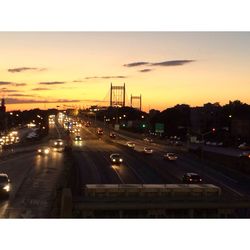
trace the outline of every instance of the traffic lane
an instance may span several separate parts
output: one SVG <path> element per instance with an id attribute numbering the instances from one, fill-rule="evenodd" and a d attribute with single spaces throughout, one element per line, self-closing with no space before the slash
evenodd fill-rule
<path id="1" fill-rule="evenodd" d="M 100 183 L 105 184 L 119 184 L 120 182 L 119 178 L 117 175 L 107 162 L 103 155 L 104 150 L 108 150 L 103 147 L 105 146 L 101 147 L 101 141 L 99 142 L 96 140 L 90 141 L 89 139 L 88 143 L 85 144 L 81 147 L 76 149 L 74 145 L 73 149 L 75 155 L 77 150 L 78 154 L 77 155 L 78 157 L 74 159 L 76 163 L 76 166 L 80 169 L 81 177 L 81 183 L 84 184 L 88 183 L 90 181 L 97 182 L 96 184 Z M 89 174 L 85 175 L 87 171 L 87 169 L 91 169 L 92 177 L 89 181 L 88 178 Z M 101 148 L 103 149 L 99 151 L 98 147 Z"/>
<path id="2" fill-rule="evenodd" d="M 245 196 L 246 198 L 250 196 L 250 185 L 249 178 L 247 177 L 242 177 L 241 179 L 233 178 L 229 177 L 229 176 L 215 170 L 204 163 L 200 162 L 197 161 L 184 155 L 183 155 L 180 162 L 183 166 L 184 167 L 189 169 L 189 171 L 194 171 L 200 174 L 206 182 L 209 181 L 214 184 L 219 186 L 234 195 L 240 196 L 241 197 Z"/>
<path id="3" fill-rule="evenodd" d="M 82 178 L 82 183 L 87 184 L 94 183 L 98 184 L 99 183 L 138 183 L 137 177 L 130 170 L 126 165 L 126 161 L 118 166 L 111 163 L 110 156 L 113 153 L 120 153 L 123 157 L 122 151 L 113 145 L 105 143 L 101 140 L 88 140 L 90 141 L 83 142 L 81 147 L 77 149 L 73 146 L 73 151 L 78 161 L 78 167 L 80 167 L 80 171 Z"/>
<path id="4" fill-rule="evenodd" d="M 175 166 L 173 163 L 172 165 L 168 164 L 168 168 L 165 168 L 169 174 L 175 176 L 177 180 L 181 181 L 183 174 L 189 172 L 195 172 L 201 175 L 206 183 L 212 183 L 220 186 L 228 192 L 234 195 L 240 196 L 249 195 L 249 187 L 250 187 L 249 183 L 246 179 L 242 180 L 238 180 L 229 176 L 229 172 L 224 169 L 224 174 L 220 171 L 212 169 L 208 166 L 206 166 L 204 162 L 202 163 L 195 160 L 190 160 L 188 157 L 184 156 L 189 154 L 179 154 L 179 159 L 177 160 Z M 158 159 L 162 158 L 164 153 L 171 152 L 168 146 L 160 145 L 153 143 L 146 143 L 140 140 L 136 139 L 134 141 L 136 144 L 135 150 L 141 153 L 146 145 L 154 150 L 154 155 L 158 155 Z M 117 143 L 124 143 L 118 140 Z M 127 137 L 125 139 L 133 139 Z M 158 167 L 162 167 L 161 163 Z"/>
<path id="5" fill-rule="evenodd" d="M 151 164 L 151 167 L 145 158 L 145 155 L 134 154 L 134 151 L 129 148 L 125 146 L 125 141 L 118 139 L 111 139 L 104 134 L 103 136 L 99 137 L 99 142 L 103 142 L 108 145 L 112 145 L 113 149 L 108 153 L 113 153 L 117 152 L 124 155 L 123 167 L 118 167 L 114 168 L 119 175 L 119 171 L 123 171 L 120 173 L 125 173 L 126 170 L 128 175 L 132 176 L 129 178 L 121 175 L 123 182 L 131 184 L 136 183 L 146 183 L 150 184 L 163 183 L 170 182 L 169 177 L 167 180 L 165 176 L 163 177 L 157 173 L 156 169 Z M 107 154 L 106 159 L 110 157 Z M 134 179 L 130 178 L 134 175 Z M 92 131 L 89 133 L 93 133 Z"/>
<path id="6" fill-rule="evenodd" d="M 104 134 L 100 139 L 112 144 L 116 145 L 117 149 L 119 148 L 124 155 L 126 160 L 125 159 L 124 165 L 128 167 L 134 174 L 137 178 L 137 183 L 159 184 L 166 183 L 175 183 L 178 179 L 168 171 L 162 171 L 162 168 L 165 168 L 166 163 L 158 160 L 158 158 L 153 157 L 150 155 L 145 155 L 143 149 L 147 144 L 140 140 L 139 139 L 140 145 L 137 141 L 137 145 L 134 150 L 130 148 L 126 145 L 129 138 L 124 139 L 124 137 L 118 137 L 112 140 L 108 135 Z M 118 169 L 120 168 L 115 168 Z"/>
<path id="7" fill-rule="evenodd" d="M 162 174 L 159 170 L 158 162 L 149 155 L 145 155 L 144 153 L 138 152 L 133 149 L 123 145 L 117 145 L 122 151 L 125 156 L 125 159 L 128 166 L 137 175 L 140 180 L 141 183 L 146 184 L 160 184 L 173 183 L 172 176 L 166 174 Z"/>
<path id="8" fill-rule="evenodd" d="M 15 199 L 16 194 L 18 191 L 23 182 L 27 176 L 31 168 L 34 164 L 34 160 L 33 153 L 29 153 L 24 155 L 0 162 L 0 171 L 3 173 L 9 174 L 8 175 L 11 181 L 11 188 L 10 195 L 8 199 L 2 197 L 0 201 L 0 215 L 1 217 L 5 217 L 10 207 L 11 202 Z"/>
<path id="9" fill-rule="evenodd" d="M 59 180 L 62 169 L 64 165 L 64 154 L 56 152 L 52 152 L 51 154 L 47 155 L 43 155 L 33 154 L 33 162 L 29 165 L 29 169 L 26 173 L 24 178 L 21 184 L 17 190 L 14 199 L 11 200 L 10 205 L 10 211 L 8 216 L 12 218 L 26 217 L 31 218 L 47 218 L 53 201 L 53 195 L 56 189 L 57 184 Z"/>

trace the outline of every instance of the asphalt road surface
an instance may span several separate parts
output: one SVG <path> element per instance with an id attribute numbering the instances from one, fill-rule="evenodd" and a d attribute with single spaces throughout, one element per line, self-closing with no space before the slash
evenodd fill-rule
<path id="1" fill-rule="evenodd" d="M 79 190 L 85 184 L 109 184 L 113 183 L 140 184 L 159 184 L 163 183 L 167 184 L 182 183 L 182 177 L 184 173 L 190 172 L 194 172 L 201 175 L 204 183 L 214 184 L 222 188 L 224 197 L 235 198 L 248 198 L 250 194 L 250 178 L 244 175 L 222 167 L 219 170 L 195 158 L 186 152 L 179 153 L 179 157 L 177 161 L 173 162 L 168 161 L 162 158 L 164 153 L 174 151 L 171 147 L 155 143 L 148 143 L 131 135 L 125 135 L 121 132 L 114 132 L 118 135 L 116 139 L 109 138 L 109 129 L 104 127 L 104 135 L 98 136 L 96 132 L 96 128 L 92 125 L 91 127 L 83 127 L 81 130 L 82 143 L 73 143 L 73 154 L 75 163 L 78 169 L 78 176 Z M 122 156 L 124 160 L 122 164 L 118 166 L 114 166 L 108 157 L 113 153 L 118 153 Z M 154 151 L 152 155 L 147 155 L 142 151 L 145 146 L 151 147 Z M 133 141 L 136 145 L 134 149 L 129 148 L 126 144 L 129 141 Z M 75 137 L 72 134 L 72 139 Z"/>
<path id="2" fill-rule="evenodd" d="M 53 152 L 49 155 L 37 155 L 37 148 L 43 145 L 50 145 L 50 137 L 59 137 L 60 135 L 58 128 L 52 127 L 48 136 L 41 141 L 43 142 L 33 143 L 36 145 L 21 146 L 23 147 L 18 146 L 18 150 L 13 149 L 13 153 L 8 155 L 9 156 L 0 158 L 0 172 L 7 173 L 11 181 L 11 190 L 9 199 L 1 198 L 0 203 L 0 218 L 44 218 L 49 217 L 50 210 L 52 205 L 57 184 L 64 165 L 64 154 L 57 152 Z"/>

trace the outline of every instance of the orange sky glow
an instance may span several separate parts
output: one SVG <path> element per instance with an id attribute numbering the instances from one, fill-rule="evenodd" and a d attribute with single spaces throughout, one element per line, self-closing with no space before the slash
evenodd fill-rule
<path id="1" fill-rule="evenodd" d="M 224 104 L 237 99 L 250 104 L 250 82 L 249 78 L 250 58 L 250 32 L 244 32 L 92 32 L 0 32 L 0 86 L 1 96 L 6 98 L 7 110 L 20 110 L 36 108 L 48 108 L 87 107 L 91 105 L 109 105 L 109 84 L 118 85 L 126 84 L 126 105 L 130 106 L 130 95 L 142 95 L 142 107 L 145 112 L 153 108 L 161 110 L 175 105 L 184 103 L 193 106 L 198 106 L 208 102 Z"/>

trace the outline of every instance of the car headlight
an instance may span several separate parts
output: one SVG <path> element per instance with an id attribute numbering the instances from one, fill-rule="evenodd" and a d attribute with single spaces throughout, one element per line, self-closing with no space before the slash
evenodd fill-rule
<path id="1" fill-rule="evenodd" d="M 4 189 L 4 190 L 8 192 L 10 191 L 10 184 L 8 184 L 2 188 Z"/>
<path id="2" fill-rule="evenodd" d="M 115 159 L 111 160 L 114 162 L 115 162 Z"/>
<path id="3" fill-rule="evenodd" d="M 44 152 L 46 154 L 50 153 L 49 152 L 49 149 L 45 149 Z"/>
<path id="4" fill-rule="evenodd" d="M 60 145 L 63 145 L 62 141 L 61 143 L 60 141 Z"/>
<path id="5" fill-rule="evenodd" d="M 54 142 L 54 145 L 57 145 L 57 142 Z"/>
<path id="6" fill-rule="evenodd" d="M 124 159 L 119 159 L 120 162 L 124 161 L 122 160 Z"/>
<path id="7" fill-rule="evenodd" d="M 41 149 L 38 149 L 38 152 L 41 153 Z"/>

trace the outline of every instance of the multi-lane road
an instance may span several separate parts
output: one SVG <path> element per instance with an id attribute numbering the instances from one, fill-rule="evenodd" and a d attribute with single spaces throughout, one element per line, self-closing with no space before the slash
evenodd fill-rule
<path id="1" fill-rule="evenodd" d="M 204 183 L 214 184 L 222 188 L 222 197 L 235 200 L 249 198 L 250 194 L 250 178 L 247 176 L 238 172 L 230 170 L 224 167 L 215 168 L 186 152 L 178 152 L 178 159 L 173 162 L 168 161 L 163 158 L 164 153 L 173 151 L 173 148 L 159 143 L 150 143 L 144 141 L 136 135 L 115 131 L 117 137 L 113 139 L 109 137 L 109 132 L 113 131 L 107 127 L 103 126 L 104 132 L 103 136 L 98 136 L 96 132 L 97 126 L 91 126 L 89 127 L 81 126 L 79 134 L 82 138 L 82 142 L 74 142 L 75 134 L 71 134 L 67 139 L 63 123 L 57 123 L 51 126 L 49 131 L 49 135 L 39 142 L 26 144 L 17 145 L 10 153 L 0 155 L 0 171 L 8 174 L 12 182 L 12 189 L 9 199 L 0 199 L 0 217 L 5 218 L 29 218 L 31 217 L 42 218 L 50 217 L 59 182 L 66 165 L 73 166 L 75 175 L 73 191 L 74 195 L 79 196 L 85 184 L 181 184 L 183 173 L 192 172 L 198 173 L 202 178 Z M 67 155 L 63 152 L 52 152 L 48 155 L 37 155 L 37 148 L 43 145 L 51 146 L 51 144 L 55 138 L 61 138 L 72 143 L 72 154 Z M 110 158 L 111 153 L 119 153 L 124 160 L 120 165 L 112 165 Z M 145 146 L 151 147 L 154 151 L 152 155 L 146 155 L 143 150 Z M 127 141 L 132 141 L 136 144 L 134 149 L 127 147 Z"/>
<path id="2" fill-rule="evenodd" d="M 171 163 L 163 158 L 163 154 L 167 152 L 172 152 L 172 148 L 168 146 L 156 143 L 148 143 L 131 135 L 126 135 L 120 131 L 116 131 L 117 136 L 114 140 L 109 137 L 110 128 L 104 128 L 104 135 L 100 136 L 97 135 L 95 126 L 87 127 L 81 128 L 81 136 L 83 140 L 82 145 L 74 144 L 73 151 L 74 162 L 78 170 L 78 182 L 79 189 L 85 184 L 94 183 L 101 184 L 115 183 L 144 184 L 163 183 L 167 184 L 182 183 L 182 177 L 184 173 L 191 172 L 198 173 L 202 178 L 204 183 L 214 184 L 221 187 L 223 192 L 224 197 L 239 198 L 249 197 L 250 193 L 250 178 L 240 173 L 221 167 L 216 169 L 206 163 L 195 158 L 190 154 L 186 152 L 180 152 L 176 161 Z M 124 159 L 123 163 L 118 166 L 112 165 L 109 156 L 113 153 L 119 153 Z M 152 155 L 145 155 L 142 149 L 146 146 L 150 146 L 154 151 Z M 134 149 L 129 148 L 126 144 L 129 141 L 133 141 L 136 145 Z"/>

